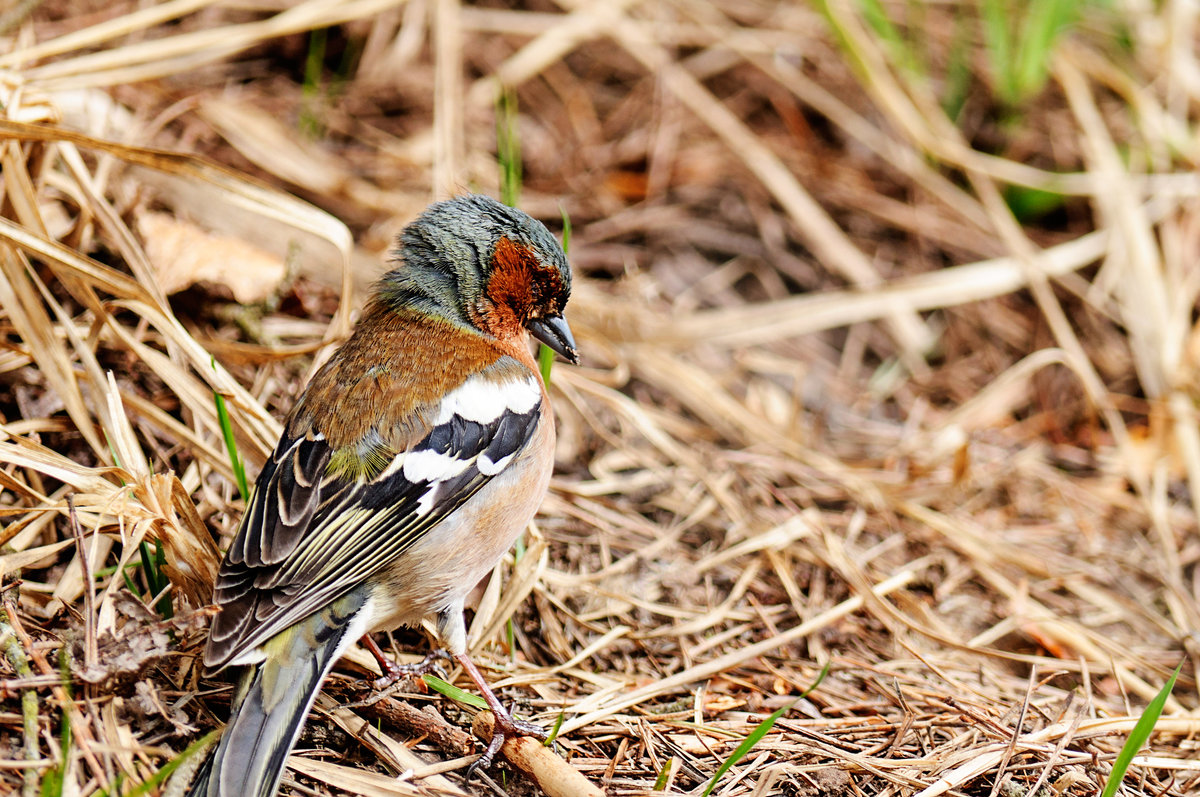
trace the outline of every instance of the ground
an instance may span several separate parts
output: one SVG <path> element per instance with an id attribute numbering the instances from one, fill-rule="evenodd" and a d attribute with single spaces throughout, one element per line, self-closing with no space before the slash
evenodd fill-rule
<path id="1" fill-rule="evenodd" d="M 493 577 L 470 616 L 473 650 L 505 702 L 557 733 L 557 756 L 607 794 L 713 794 L 900 795 L 1099 794 L 1137 720 L 1183 664 L 1154 732 L 1123 778 L 1123 795 L 1184 795 L 1196 791 L 1197 480 L 1200 476 L 1195 334 L 1200 228 L 1197 220 L 1195 7 L 1003 3 L 536 2 L 518 6 L 407 1 L 157 4 L 47 1 L 17 4 L 0 19 L 0 171 L 0 594 L 0 792 L 85 795 L 150 793 L 228 713 L 230 683 L 198 673 L 214 565 L 245 509 L 214 397 L 225 403 L 234 448 L 252 480 L 306 378 L 348 331 L 400 228 L 431 200 L 470 189 L 500 196 L 497 131 L 512 131 L 523 161 L 518 204 L 566 240 L 577 281 L 568 311 L 583 361 L 551 372 L 559 437 L 555 478 L 537 521 Z M 474 709 L 415 682 L 373 703 L 369 656 L 357 649 L 337 667 L 292 759 L 283 794 L 562 793 L 509 762 L 466 784 Z M 414 629 L 393 635 L 400 657 L 423 656 L 429 635 Z"/>

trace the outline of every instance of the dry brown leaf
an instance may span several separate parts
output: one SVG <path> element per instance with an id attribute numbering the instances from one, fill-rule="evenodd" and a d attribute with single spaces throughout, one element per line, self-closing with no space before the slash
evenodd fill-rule
<path id="1" fill-rule="evenodd" d="M 117 608 L 129 617 L 117 632 L 99 638 L 97 665 L 86 668 L 79 664 L 83 657 L 73 657 L 77 665 L 76 675 L 88 683 L 98 685 L 107 693 L 125 689 L 139 679 L 147 668 L 167 657 L 178 654 L 178 639 L 196 633 L 205 627 L 216 610 L 207 608 L 179 615 L 167 620 L 159 620 L 137 600 L 125 593 Z"/>
<path id="2" fill-rule="evenodd" d="M 164 213 L 145 211 L 137 215 L 137 228 L 144 241 L 145 248 L 163 292 L 170 295 L 204 281 L 227 287 L 237 302 L 247 304 L 259 303 L 272 295 L 286 275 L 286 265 L 280 257 L 240 239 L 208 232 L 195 225 Z"/>

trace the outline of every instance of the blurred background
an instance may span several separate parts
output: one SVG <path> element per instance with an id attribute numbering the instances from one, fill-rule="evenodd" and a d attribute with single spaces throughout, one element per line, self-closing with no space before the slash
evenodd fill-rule
<path id="1" fill-rule="evenodd" d="M 190 745 L 227 716 L 230 687 L 197 672 L 212 576 L 257 470 L 306 378 L 346 334 L 398 231 L 432 200 L 471 190 L 507 198 L 563 237 L 578 280 L 568 311 L 583 364 L 554 366 L 551 386 L 559 428 L 556 475 L 539 520 L 493 577 L 472 619 L 472 645 L 507 702 L 558 733 L 564 757 L 607 794 L 838 795 L 1093 795 L 1110 782 L 1129 795 L 1186 795 L 1200 788 L 1196 749 L 1200 430 L 1197 423 L 1200 69 L 1196 3 L 1119 0 L 957 1 L 562 0 L 522 4 L 381 0 L 99 2 L 11 0 L 0 4 L 0 692 L 0 792 L 72 795 L 158 793 Z M 511 767 L 471 783 L 428 764 L 467 755 L 471 745 L 419 731 L 392 703 L 430 710 L 443 727 L 469 725 L 472 708 L 424 689 L 365 708 L 335 708 L 364 695 L 367 659 L 353 654 L 336 671 L 286 776 L 283 794 L 539 793 L 546 787 Z M 1126 770 L 1117 753 L 1181 664 L 1154 731 Z M 406 655 L 427 650 L 418 630 L 394 635 Z"/>

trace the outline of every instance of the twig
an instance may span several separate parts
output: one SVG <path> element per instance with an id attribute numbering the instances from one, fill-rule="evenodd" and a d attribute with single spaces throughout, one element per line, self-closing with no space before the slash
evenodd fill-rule
<path id="1" fill-rule="evenodd" d="M 0 679 L 0 695 L 12 693 L 29 689 L 33 690 L 53 687 L 61 683 L 62 679 L 60 675 L 43 676 L 33 675 L 27 678 Z M 0 639 L 4 638 L 0 631 Z"/>
<path id="2" fill-rule="evenodd" d="M 507 760 L 531 776 L 549 797 L 603 797 L 604 792 L 589 781 L 586 777 L 548 747 L 532 737 L 518 737 L 506 740 L 501 750 Z M 481 711 L 473 720 L 473 731 L 487 742 L 491 740 L 494 728 L 494 715 L 489 711 Z"/>
<path id="3" fill-rule="evenodd" d="M 83 598 L 84 602 L 84 655 L 86 668 L 90 671 L 98 665 L 98 648 L 96 636 L 95 583 L 91 566 L 91 560 L 85 547 L 82 530 L 75 510 L 74 496 L 69 494 L 66 498 L 70 524 L 75 542 L 81 570 L 84 580 Z"/>
<path id="4" fill-rule="evenodd" d="M 386 696 L 378 700 L 347 705 L 356 709 L 371 720 L 379 719 L 401 731 L 411 735 L 421 737 L 444 752 L 459 756 L 469 755 L 473 749 L 473 742 L 466 732 L 450 724 L 431 706 L 426 706 L 423 711 L 407 702 Z"/>

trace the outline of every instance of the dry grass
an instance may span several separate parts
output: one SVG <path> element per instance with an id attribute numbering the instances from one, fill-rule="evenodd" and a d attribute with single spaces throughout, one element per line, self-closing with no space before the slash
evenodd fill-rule
<path id="1" fill-rule="evenodd" d="M 526 170 L 523 207 L 553 225 L 566 208 L 579 284 L 570 312 L 585 365 L 553 372 L 561 441 L 554 487 L 520 557 L 500 565 L 473 618 L 472 641 L 508 700 L 544 724 L 563 714 L 561 752 L 609 794 L 645 794 L 667 767 L 667 792 L 698 794 L 742 738 L 831 664 L 831 674 L 717 784 L 719 795 L 1096 794 L 1134 721 L 1182 657 L 1185 669 L 1155 734 L 1122 788 L 1125 795 L 1185 795 L 1200 790 L 1196 748 L 1200 445 L 1194 324 L 1200 281 L 1197 12 L 1189 3 L 1092 5 L 1054 51 L 1047 84 L 1013 107 L 997 101 L 976 4 L 884 4 L 908 46 L 897 46 L 861 12 L 873 4 L 571 0 L 516 10 L 423 0 L 320 0 L 248 6 L 193 0 L 156 4 L 16 3 L 0 20 L 0 335 L 0 696 L 0 792 L 83 794 L 130 793 L 224 716 L 229 687 L 199 679 L 196 666 L 217 550 L 243 511 L 214 407 L 214 391 L 229 403 L 238 447 L 254 474 L 306 375 L 343 334 L 394 233 L 433 197 L 468 188 L 496 193 L 493 104 L 503 86 L 517 86 Z M 361 656 L 350 655 L 330 683 L 285 781 L 292 794 L 528 793 L 533 787 L 513 770 L 464 786 L 467 753 L 464 710 L 438 695 L 404 695 L 362 707 Z M 139 556 L 143 540 L 163 545 L 175 619 L 160 618 Z M 1035 189 L 1055 192 L 1045 214 L 1013 212 Z M 405 703 L 429 708 L 436 730 L 420 733 Z M 419 653 L 419 632 L 397 637 Z"/>

